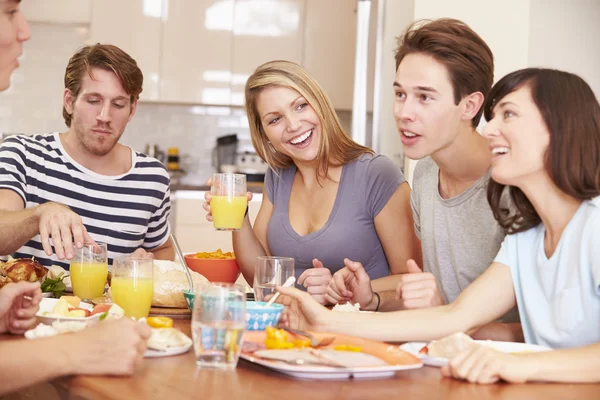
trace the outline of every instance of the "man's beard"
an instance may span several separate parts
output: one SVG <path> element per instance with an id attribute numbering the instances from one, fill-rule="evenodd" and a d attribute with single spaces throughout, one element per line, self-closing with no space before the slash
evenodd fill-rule
<path id="1" fill-rule="evenodd" d="M 95 136 L 91 131 L 91 129 L 86 133 L 82 123 L 74 119 L 73 122 L 77 139 L 86 151 L 96 156 L 103 156 L 109 153 L 115 146 L 118 142 L 122 133 L 115 136 L 114 133 L 109 136 Z"/>

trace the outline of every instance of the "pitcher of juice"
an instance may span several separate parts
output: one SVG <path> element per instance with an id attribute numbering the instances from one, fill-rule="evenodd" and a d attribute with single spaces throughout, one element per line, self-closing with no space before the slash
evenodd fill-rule
<path id="1" fill-rule="evenodd" d="M 211 200 L 210 204 L 212 212 L 214 229 L 221 231 L 235 231 L 241 229 L 245 216 L 247 205 L 247 201 L 246 176 L 242 174 L 220 173 L 213 174 L 213 181 L 211 189 Z"/>
<path id="2" fill-rule="evenodd" d="M 84 300 L 89 300 L 103 295 L 107 279 L 108 271 L 107 243 L 91 243 L 85 242 L 81 249 L 75 249 L 73 258 L 70 263 L 70 272 L 71 282 L 74 294 Z"/>
<path id="3" fill-rule="evenodd" d="M 112 271 L 111 287 L 112 301 L 124 309 L 125 316 L 138 318 L 148 317 L 151 306 L 154 291 L 153 268 L 153 260 L 144 258 L 137 258 L 129 256 L 124 256 L 114 260 Z"/>

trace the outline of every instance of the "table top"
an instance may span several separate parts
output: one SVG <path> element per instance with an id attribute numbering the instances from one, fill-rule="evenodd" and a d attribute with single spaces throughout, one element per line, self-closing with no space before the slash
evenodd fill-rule
<path id="1" fill-rule="evenodd" d="M 34 398 L 57 398 L 57 394 L 63 398 L 108 399 L 164 399 L 168 398 L 185 399 L 268 399 L 285 398 L 285 400 L 330 399 L 372 399 L 383 400 L 400 396 L 404 399 L 519 399 L 600 399 L 600 384 L 547 384 L 543 383 L 478 385 L 441 377 L 439 369 L 426 366 L 420 369 L 398 372 L 394 377 L 369 380 L 336 380 L 310 381 L 291 378 L 242 360 L 234 371 L 221 371 L 196 368 L 194 353 L 191 349 L 187 354 L 169 357 L 145 359 L 142 368 L 132 377 L 108 377 L 78 376 L 61 378 L 51 382 L 55 392 L 51 394 L 47 392 L 48 385 L 43 385 L 45 392 L 38 388 Z M 190 319 L 175 320 L 175 326 L 190 336 Z M 34 389 L 28 388 L 22 394 L 29 390 L 29 397 Z"/>

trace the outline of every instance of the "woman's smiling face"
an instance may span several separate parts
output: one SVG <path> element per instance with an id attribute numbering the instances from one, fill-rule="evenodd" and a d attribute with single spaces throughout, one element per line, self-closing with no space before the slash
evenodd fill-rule
<path id="1" fill-rule="evenodd" d="M 19 8 L 19 1 L 13 0 L 0 0 L 0 90 L 6 90 L 10 85 L 10 78 L 12 73 L 19 65 L 18 59 L 22 53 L 22 43 L 30 38 L 30 28 Z"/>

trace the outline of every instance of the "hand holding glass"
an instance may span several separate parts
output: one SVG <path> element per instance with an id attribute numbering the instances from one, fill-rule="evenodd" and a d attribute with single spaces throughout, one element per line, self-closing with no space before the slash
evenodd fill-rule
<path id="1" fill-rule="evenodd" d="M 247 204 L 247 197 L 246 176 L 242 174 L 220 173 L 213 174 L 213 182 L 211 188 L 211 199 L 210 203 L 213 220 L 215 230 L 228 231 L 240 230 L 244 220 Z"/>

